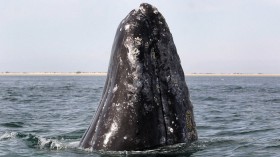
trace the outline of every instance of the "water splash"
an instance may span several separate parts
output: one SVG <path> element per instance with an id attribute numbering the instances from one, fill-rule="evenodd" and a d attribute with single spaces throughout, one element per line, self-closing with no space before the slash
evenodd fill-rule
<path id="1" fill-rule="evenodd" d="M 0 136 L 0 141 L 9 140 L 20 140 L 24 142 L 27 146 L 31 148 L 42 149 L 54 150 L 73 149 L 78 148 L 79 142 L 80 141 L 72 141 L 61 139 L 55 139 L 43 137 L 31 134 L 27 134 L 15 132 L 6 132 Z"/>
<path id="2" fill-rule="evenodd" d="M 16 132 L 5 132 L 4 134 L 0 136 L 0 141 L 7 140 L 12 138 L 16 138 L 17 134 Z"/>

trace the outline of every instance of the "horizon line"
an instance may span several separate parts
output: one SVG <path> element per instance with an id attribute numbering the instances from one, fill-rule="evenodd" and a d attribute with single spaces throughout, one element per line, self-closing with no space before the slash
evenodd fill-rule
<path id="1" fill-rule="evenodd" d="M 79 71 L 75 72 L 0 72 L 0 76 L 107 76 L 107 72 L 84 72 Z M 280 77 L 280 74 L 278 73 L 186 73 L 183 75 L 188 76 L 259 76 L 276 77 Z"/>

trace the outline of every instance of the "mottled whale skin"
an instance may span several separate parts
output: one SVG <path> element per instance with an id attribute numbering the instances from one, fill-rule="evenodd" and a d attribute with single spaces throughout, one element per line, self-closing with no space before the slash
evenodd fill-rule
<path id="1" fill-rule="evenodd" d="M 80 147 L 85 148 L 90 148 L 94 150 L 116 151 L 145 150 L 180 143 L 190 143 L 197 140 L 197 134 L 193 111 L 193 106 L 189 98 L 189 92 L 186 84 L 184 75 L 172 36 L 163 16 L 158 11 L 155 7 L 145 3 L 140 5 L 139 9 L 133 10 L 128 15 L 120 24 L 117 31 L 112 49 L 107 78 L 101 100 L 98 109 L 90 126 L 85 133 L 80 142 Z"/>

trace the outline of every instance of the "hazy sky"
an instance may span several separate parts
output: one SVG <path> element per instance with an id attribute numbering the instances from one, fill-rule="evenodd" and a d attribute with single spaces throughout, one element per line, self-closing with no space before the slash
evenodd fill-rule
<path id="1" fill-rule="evenodd" d="M 113 41 L 117 27 L 123 18 L 133 9 L 138 8 L 140 3 L 147 2 L 157 7 L 166 19 L 172 33 L 185 73 L 232 73 L 236 72 L 243 73 L 280 73 L 280 0 L 159 0 L 150 0 L 144 1 L 132 0 L 21 0 L 0 0 L 0 72 L 73 72 L 77 71 L 92 72 L 107 71 Z"/>

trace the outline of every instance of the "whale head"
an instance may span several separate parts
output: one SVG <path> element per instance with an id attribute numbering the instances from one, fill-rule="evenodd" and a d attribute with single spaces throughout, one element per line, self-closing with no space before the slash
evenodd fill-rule
<path id="1" fill-rule="evenodd" d="M 79 146 L 86 148 L 92 148 L 96 150 L 109 150 L 113 151 L 134 150 L 143 150 L 180 143 L 190 143 L 197 140 L 197 135 L 193 112 L 193 106 L 190 100 L 189 91 L 185 81 L 184 73 L 177 52 L 172 35 L 164 18 L 156 8 L 149 4 L 143 3 L 139 8 L 131 11 L 121 22 L 117 30 L 112 49 L 107 78 L 98 109 L 90 126 L 84 135 Z"/>

